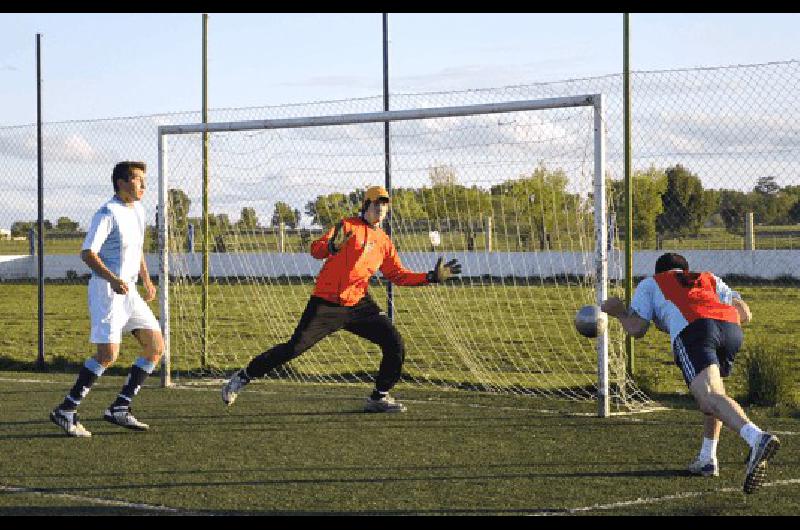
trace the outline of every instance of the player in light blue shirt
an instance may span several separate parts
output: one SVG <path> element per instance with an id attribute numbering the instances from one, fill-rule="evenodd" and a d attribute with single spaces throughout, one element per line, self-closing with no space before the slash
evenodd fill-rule
<path id="1" fill-rule="evenodd" d="M 131 403 L 146 378 L 153 370 L 163 353 L 164 343 L 159 324 L 147 302 L 155 299 L 156 289 L 150 278 L 143 253 L 143 245 L 145 230 L 145 214 L 140 202 L 145 190 L 146 166 L 143 162 L 126 162 L 119 162 L 114 168 L 112 178 L 115 195 L 98 210 L 93 217 L 81 251 L 81 257 L 93 272 L 88 286 L 91 323 L 90 341 L 97 345 L 96 354 L 87 360 L 81 369 L 75 384 L 62 403 L 50 413 L 50 419 L 70 436 L 88 437 L 92 434 L 78 421 L 77 408 L 98 378 L 118 357 L 122 333 L 131 331 L 145 351 L 133 364 L 128 377 L 116 399 L 105 411 L 103 417 L 108 422 L 134 430 L 146 430 L 150 427 L 136 419 L 131 412 Z M 139 294 L 135 284 L 140 276 L 145 290 L 144 299 Z"/>
<path id="2" fill-rule="evenodd" d="M 640 282 L 635 291 L 629 308 L 616 296 L 602 302 L 601 309 L 609 315 L 618 319 L 627 333 L 639 338 L 644 336 L 651 320 L 661 330 L 670 334 L 675 361 L 699 407 L 704 414 L 704 439 L 698 458 L 688 467 L 691 473 L 706 476 L 717 476 L 719 472 L 716 450 L 722 424 L 739 434 L 751 448 L 745 472 L 744 493 L 753 493 L 763 484 L 768 462 L 780 446 L 780 440 L 773 434 L 762 430 L 750 420 L 740 405 L 726 394 L 722 377 L 728 377 L 743 339 L 740 323 L 749 321 L 752 315 L 746 303 L 717 276 L 708 271 L 692 272 L 685 257 L 674 253 L 665 253 L 656 260 L 654 275 Z"/>

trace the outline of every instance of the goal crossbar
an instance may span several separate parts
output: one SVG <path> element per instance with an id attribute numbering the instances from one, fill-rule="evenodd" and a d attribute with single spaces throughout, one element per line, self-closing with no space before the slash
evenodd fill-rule
<path id="1" fill-rule="evenodd" d="M 347 125 L 355 124 L 414 120 L 487 114 L 586 106 L 595 106 L 601 95 L 588 95 L 505 102 L 499 103 L 415 109 L 366 113 L 303 117 L 281 119 L 210 123 L 200 123 L 184 125 L 166 125 L 158 127 L 159 135 L 172 135 L 211 132 L 227 132 L 251 130 L 281 129 L 324 126 Z"/>

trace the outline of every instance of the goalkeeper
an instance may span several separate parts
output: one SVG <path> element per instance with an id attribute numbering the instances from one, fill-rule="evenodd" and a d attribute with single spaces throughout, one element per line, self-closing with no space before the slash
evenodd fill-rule
<path id="1" fill-rule="evenodd" d="M 372 394 L 366 399 L 364 412 L 404 412 L 406 407 L 389 396 L 389 392 L 399 380 L 405 353 L 403 340 L 395 326 L 367 292 L 369 281 L 378 269 L 392 283 L 403 286 L 417 286 L 443 282 L 452 276 L 461 272 L 461 265 L 454 259 L 444 264 L 441 256 L 431 272 L 414 272 L 404 268 L 390 238 L 380 227 L 389 210 L 390 196 L 383 187 L 374 186 L 367 189 L 360 215 L 341 220 L 311 245 L 311 256 L 326 260 L 317 279 L 315 288 L 295 330 L 288 342 L 277 345 L 252 359 L 248 365 L 233 375 L 222 388 L 222 401 L 230 406 L 246 384 L 300 355 L 322 339 L 340 329 L 346 330 L 379 345 L 382 351 L 382 358 Z"/>

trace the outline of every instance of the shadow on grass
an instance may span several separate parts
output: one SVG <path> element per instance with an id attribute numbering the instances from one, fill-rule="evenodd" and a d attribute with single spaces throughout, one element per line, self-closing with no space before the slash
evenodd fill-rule
<path id="1" fill-rule="evenodd" d="M 334 515 L 339 516 L 388 516 L 421 515 L 516 515 L 543 513 L 568 513 L 564 508 L 523 509 L 467 509 L 389 510 L 339 511 L 322 511 L 300 510 L 295 511 L 279 510 L 220 510 L 216 511 L 208 510 L 179 510 L 173 512 L 131 508 L 96 506 L 75 507 L 65 506 L 39 507 L 21 506 L 0 507 L 0 516 L 102 516 L 125 515 L 148 516 L 181 516 L 185 515 L 200 516 L 326 516 Z"/>
<path id="2" fill-rule="evenodd" d="M 17 439 L 21 440 L 44 439 L 56 438 L 73 439 L 77 439 L 76 437 L 72 437 L 67 435 L 62 432 L 53 432 L 55 433 L 32 434 L 22 434 L 0 435 L 0 440 L 12 440 Z M 141 436 L 143 432 L 134 433 L 132 430 L 130 433 L 125 431 L 100 431 L 92 430 L 92 438 L 112 436 L 129 435 L 137 435 Z"/>
<path id="3" fill-rule="evenodd" d="M 85 359 L 78 361 L 59 356 L 46 359 L 45 365 L 41 370 L 34 361 L 24 361 L 0 357 L 0 371 L 29 372 L 33 374 L 43 373 L 60 374 L 73 374 L 77 375 L 84 363 Z M 105 370 L 104 375 L 115 375 L 122 376 L 127 375 L 131 366 L 124 363 L 120 363 L 111 366 Z"/>
<path id="4" fill-rule="evenodd" d="M 168 490 L 182 488 L 217 488 L 273 486 L 332 485 L 383 485 L 389 482 L 396 483 L 411 482 L 434 483 L 471 482 L 479 483 L 495 480 L 526 480 L 576 478 L 580 479 L 603 478 L 649 478 L 682 477 L 689 476 L 685 470 L 640 470 L 618 471 L 562 473 L 555 472 L 547 473 L 517 473 L 483 474 L 469 476 L 457 475 L 410 477 L 378 477 L 374 476 L 367 478 L 350 477 L 342 478 L 297 478 L 256 480 L 206 481 L 188 481 L 150 482 L 146 484 L 119 484 L 67 487 L 35 488 L 35 491 L 45 494 L 58 494 L 67 493 L 78 494 L 89 491 L 124 491 L 146 489 Z M 305 469 L 306 472 L 314 472 L 314 469 Z M 328 469 L 320 469 L 317 471 L 331 471 Z"/>
<path id="5" fill-rule="evenodd" d="M 134 471 L 130 470 L 107 472 L 87 471 L 81 475 L 87 479 L 104 477 L 113 478 L 150 477 L 162 475 L 171 479 L 180 476 L 208 476 L 226 474 L 231 474 L 232 470 L 228 468 L 217 468 L 215 469 L 171 469 Z M 236 469 L 236 474 L 255 473 L 263 473 L 271 475 L 278 473 L 304 473 L 333 472 L 346 473 L 350 472 L 365 473 L 365 468 L 360 465 L 332 465 L 323 467 L 307 466 L 240 467 Z M 381 471 L 388 473 L 397 473 L 447 471 L 454 472 L 459 470 L 473 471 L 477 468 L 472 464 L 432 464 L 430 465 L 381 465 Z M 566 467 L 579 467 L 587 464 L 579 460 L 565 460 L 556 463 L 552 461 L 520 464 L 486 464 L 479 467 L 484 470 L 504 470 L 526 468 L 546 469 L 551 470 Z M 59 478 L 73 476 L 68 473 L 54 473 L 50 471 L 42 473 L 30 472 L 3 475 L 5 479 L 46 478 Z M 683 476 L 681 470 L 669 470 L 649 471 L 645 469 L 634 472 L 627 471 L 624 473 L 641 473 L 641 476 Z M 647 460 L 636 464 L 643 467 L 664 465 L 662 461 Z M 575 474 L 565 474 L 552 471 L 541 476 L 559 477 L 564 476 L 575 476 Z M 614 476 L 612 472 L 591 472 L 595 476 Z M 621 458 L 619 462 L 607 463 L 607 465 L 623 465 L 625 459 Z M 580 476 L 590 476 L 588 472 Z M 651 473 L 665 473 L 662 475 L 656 475 Z"/>
<path id="6" fill-rule="evenodd" d="M 0 507 L 0 516 L 103 516 L 126 515 L 149 516 L 171 516 L 188 514 L 189 512 L 180 513 L 141 509 L 106 506 L 71 506 L 64 505 L 60 506 L 41 507 L 25 506 L 8 506 Z M 201 514 L 201 512 L 190 512 L 193 514 Z"/>

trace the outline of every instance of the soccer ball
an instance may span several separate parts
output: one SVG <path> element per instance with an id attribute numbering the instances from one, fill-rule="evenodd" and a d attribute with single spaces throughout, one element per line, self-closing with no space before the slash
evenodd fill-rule
<path id="1" fill-rule="evenodd" d="M 607 314 L 600 310 L 599 306 L 595 305 L 585 305 L 578 310 L 575 317 L 575 326 L 578 332 L 582 335 L 589 338 L 593 338 L 605 332 L 607 328 L 608 320 Z"/>

